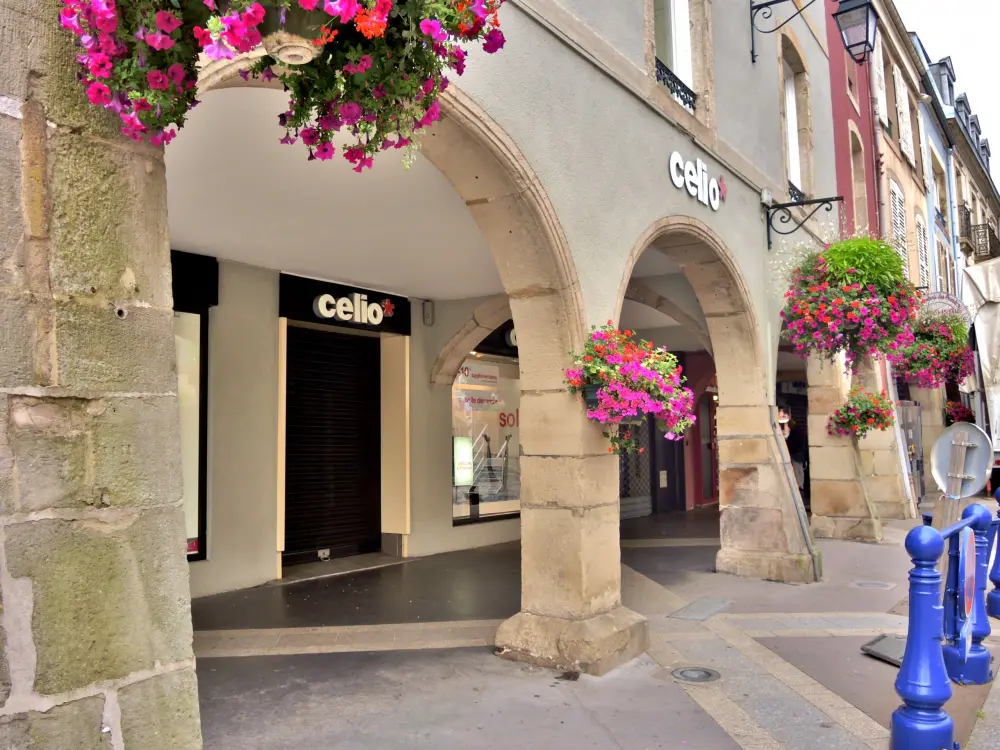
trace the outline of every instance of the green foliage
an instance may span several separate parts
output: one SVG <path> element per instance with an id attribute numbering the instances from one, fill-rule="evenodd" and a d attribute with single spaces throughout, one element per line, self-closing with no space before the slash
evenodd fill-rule
<path id="1" fill-rule="evenodd" d="M 904 261 L 900 254 L 888 243 L 880 239 L 869 237 L 856 237 L 830 244 L 822 253 L 827 263 L 827 271 L 832 280 L 843 283 L 848 283 L 860 281 L 866 285 L 874 285 L 878 294 L 887 296 L 898 292 L 899 285 L 905 278 Z"/>

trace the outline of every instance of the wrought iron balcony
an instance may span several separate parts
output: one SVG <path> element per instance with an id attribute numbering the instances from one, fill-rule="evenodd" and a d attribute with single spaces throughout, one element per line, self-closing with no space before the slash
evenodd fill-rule
<path id="1" fill-rule="evenodd" d="M 678 101 L 690 110 L 694 111 L 697 95 L 658 58 L 656 60 L 656 80 L 670 90 Z"/>
<path id="2" fill-rule="evenodd" d="M 975 248 L 972 231 L 972 217 L 970 208 L 964 204 L 958 205 L 958 232 L 961 249 L 967 252 L 973 252 Z"/>
<path id="3" fill-rule="evenodd" d="M 788 184 L 788 194 L 791 202 L 800 203 L 806 200 L 805 193 L 801 190 L 793 183 L 789 181 Z"/>
<path id="4" fill-rule="evenodd" d="M 974 256 L 977 261 L 993 259 L 1000 257 L 1000 239 L 997 235 L 992 226 L 987 224 L 972 225 Z"/>

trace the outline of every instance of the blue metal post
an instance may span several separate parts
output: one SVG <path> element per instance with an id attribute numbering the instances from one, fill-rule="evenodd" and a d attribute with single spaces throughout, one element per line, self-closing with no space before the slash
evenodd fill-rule
<path id="1" fill-rule="evenodd" d="M 998 545 L 997 550 L 997 554 L 992 568 L 989 575 L 990 580 L 993 584 L 993 589 L 989 594 L 987 598 L 987 606 L 988 614 L 993 617 L 1000 618 L 1000 534 L 994 533 L 994 542 Z M 993 522 L 995 531 L 1000 529 L 1000 509 L 997 512 L 997 521 Z M 1000 503 L 1000 489 L 998 489 L 994 496 L 998 503 Z"/>
<path id="2" fill-rule="evenodd" d="M 917 526 L 906 535 L 905 546 L 914 564 L 909 576 L 909 612 L 908 635 L 902 664 L 894 686 L 904 704 L 893 712 L 891 720 L 891 750 L 937 750 L 954 747 L 954 722 L 942 708 L 952 695 L 941 647 L 943 614 L 940 593 L 941 575 L 935 566 L 945 547 L 940 532 L 928 526 Z"/>
<path id="3" fill-rule="evenodd" d="M 986 684 L 992 680 L 991 653 L 981 644 L 991 631 L 985 600 L 989 552 L 989 536 L 993 515 L 979 503 L 967 507 L 962 514 L 963 519 L 972 518 L 976 552 L 975 569 L 976 584 L 972 614 L 972 643 L 966 659 L 962 660 L 958 642 L 943 646 L 943 652 L 948 673 L 952 680 L 960 684 Z M 959 582 L 957 557 L 952 562 L 956 570 L 954 607 L 964 606 L 962 598 L 958 596 Z M 954 639 L 958 638 L 960 623 L 956 612 L 953 632 L 945 633 Z M 956 542 L 960 536 L 956 533 L 949 541 Z M 949 607 L 950 603 L 946 602 L 945 607 Z"/>

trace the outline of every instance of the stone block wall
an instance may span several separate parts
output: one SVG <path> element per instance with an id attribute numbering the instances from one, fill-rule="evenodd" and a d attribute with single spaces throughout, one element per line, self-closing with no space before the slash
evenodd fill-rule
<path id="1" fill-rule="evenodd" d="M 115 118 L 91 107 L 77 81 L 71 34 L 58 28 L 58 1 L 0 0 L 0 423 L 0 641 L 0 748 L 182 750 L 201 748 L 184 539 L 164 163 L 161 150 L 138 146 L 120 136 Z"/>

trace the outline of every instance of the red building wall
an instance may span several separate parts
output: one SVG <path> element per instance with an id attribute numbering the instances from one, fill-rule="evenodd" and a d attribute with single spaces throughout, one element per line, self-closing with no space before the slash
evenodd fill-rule
<path id="1" fill-rule="evenodd" d="M 880 234 L 878 191 L 878 176 L 873 135 L 874 107 L 872 96 L 871 55 L 865 65 L 858 65 L 846 53 L 833 13 L 837 11 L 839 4 L 836 0 L 825 0 L 828 43 L 830 54 L 830 72 L 837 184 L 838 194 L 844 197 L 842 212 L 844 218 L 842 231 L 846 236 L 855 233 L 854 189 L 850 133 L 852 124 L 861 136 L 865 167 L 865 176 L 869 233 Z M 857 91 L 856 106 L 849 93 L 848 82 L 848 65 L 856 70 Z"/>

